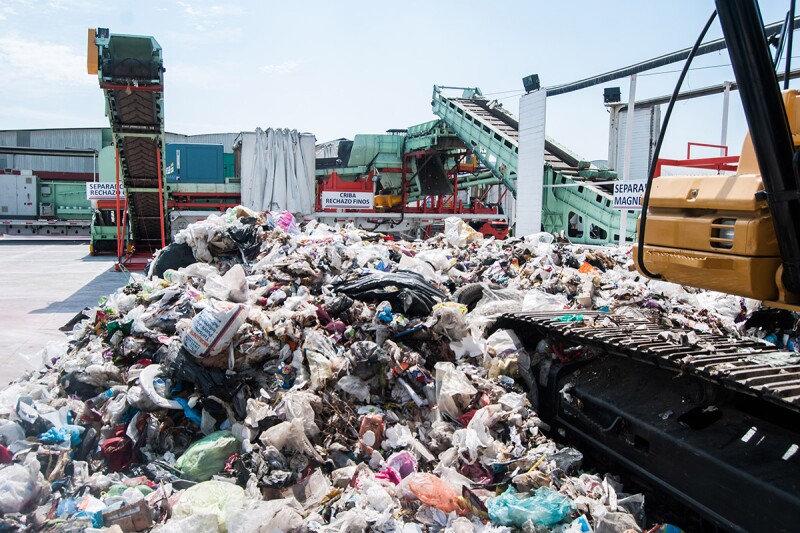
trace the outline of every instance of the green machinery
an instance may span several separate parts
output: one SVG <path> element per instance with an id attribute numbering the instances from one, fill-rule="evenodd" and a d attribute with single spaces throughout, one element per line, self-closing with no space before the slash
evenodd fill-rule
<path id="1" fill-rule="evenodd" d="M 434 86 L 432 108 L 439 119 L 379 135 L 356 135 L 353 141 L 341 142 L 337 156 L 317 160 L 317 179 L 323 183 L 321 188 L 342 186 L 335 182 L 329 185 L 325 182 L 334 174 L 343 181 L 355 182 L 362 181 L 364 192 L 373 192 L 368 177 L 380 184 L 374 188 L 376 193 L 399 194 L 405 180 L 405 192 L 408 205 L 418 200 L 453 193 L 454 185 L 461 190 L 469 189 L 473 198 L 485 197 L 487 189 L 498 185 L 515 195 L 518 163 L 518 120 L 499 105 L 483 97 L 479 88 L 458 88 Z M 616 179 L 616 173 L 608 170 L 597 169 L 551 139 L 547 139 L 545 145 L 544 193 L 542 218 L 544 230 L 554 234 L 563 234 L 575 243 L 600 244 L 619 241 L 620 212 L 612 208 L 613 200 L 608 182 Z M 626 237 L 629 242 L 634 241 L 637 213 L 628 212 Z M 482 163 L 480 167 L 467 168 L 461 163 L 469 151 Z M 468 218 L 477 212 L 447 207 L 439 212 L 459 214 Z M 443 95 L 443 89 L 459 89 L 463 92 L 459 98 Z M 432 153 L 441 161 L 435 170 L 428 162 Z M 490 218 L 491 212 L 480 212 L 481 216 Z M 456 173 L 457 180 L 448 179 Z"/>
<path id="2" fill-rule="evenodd" d="M 97 75 L 104 95 L 115 148 L 103 148 L 98 158 L 100 182 L 119 182 L 123 198 L 110 198 L 97 201 L 97 209 L 93 212 L 91 232 L 91 253 L 115 251 L 122 263 L 137 269 L 155 249 L 162 247 L 171 240 L 169 220 L 174 219 L 185 225 L 185 217 L 203 218 L 204 214 L 239 204 L 241 186 L 234 176 L 234 154 L 223 154 L 219 176 L 224 176 L 224 183 L 202 183 L 202 179 L 167 183 L 164 131 L 163 68 L 162 49 L 154 37 L 111 34 L 107 29 L 89 30 L 88 72 Z"/>
<path id="3" fill-rule="evenodd" d="M 574 243 L 600 244 L 619 241 L 620 212 L 612 208 L 613 200 L 608 187 L 595 185 L 591 181 L 615 179 L 617 175 L 605 170 L 590 169 L 588 164 L 552 140 L 548 138 L 545 143 L 545 189 L 542 218 L 545 231 L 556 234 L 564 232 Z M 517 178 L 518 158 L 518 120 L 498 104 L 483 97 L 479 88 L 460 88 L 434 86 L 432 104 L 433 110 L 466 146 L 470 148 L 491 173 L 491 178 L 479 175 L 467 180 L 465 186 L 475 183 L 502 183 L 513 192 Z M 626 241 L 634 242 L 638 213 L 628 212 Z M 442 93 L 443 89 L 463 89 L 461 98 L 447 97 Z"/>
<path id="4" fill-rule="evenodd" d="M 89 31 L 88 71 L 97 75 L 105 96 L 106 108 L 116 149 L 115 162 L 120 185 L 125 191 L 125 212 L 120 221 L 118 213 L 114 225 L 125 238 L 117 241 L 117 255 L 132 257 L 133 252 L 150 253 L 165 244 L 167 232 L 165 215 L 166 205 L 166 190 L 163 183 L 164 167 L 163 63 L 161 47 L 153 37 L 112 34 L 105 28 Z"/>

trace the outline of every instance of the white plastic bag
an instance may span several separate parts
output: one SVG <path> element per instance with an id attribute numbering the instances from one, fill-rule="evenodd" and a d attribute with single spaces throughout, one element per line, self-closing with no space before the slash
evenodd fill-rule
<path id="1" fill-rule="evenodd" d="M 531 289 L 525 296 L 523 300 L 522 307 L 522 311 L 552 311 L 563 310 L 568 304 L 567 297 L 563 294 L 551 294 L 535 289 Z"/>
<path id="2" fill-rule="evenodd" d="M 242 303 L 247 302 L 248 294 L 248 284 L 244 270 L 240 264 L 236 264 L 222 276 L 217 273 L 213 273 L 207 277 L 204 289 L 205 295 L 221 300 Z"/>
<path id="3" fill-rule="evenodd" d="M 315 390 L 321 388 L 327 380 L 331 378 L 333 374 L 332 369 L 332 360 L 336 353 L 334 346 L 330 339 L 321 333 L 314 331 L 307 336 L 303 346 L 308 364 L 310 373 L 310 389 Z"/>
<path id="4" fill-rule="evenodd" d="M 338 380 L 336 387 L 341 390 L 354 396 L 363 402 L 368 402 L 370 398 L 370 389 L 368 384 L 362 379 L 357 376 L 351 375 L 347 375 Z"/>
<path id="5" fill-rule="evenodd" d="M 201 358 L 218 354 L 226 348 L 240 327 L 245 321 L 247 317 L 247 311 L 244 305 L 218 301 L 212 301 L 209 305 L 193 318 L 189 327 L 182 335 L 182 342 L 187 351 L 196 357 Z"/>
<path id="6" fill-rule="evenodd" d="M 464 413 L 464 409 L 468 406 L 472 399 L 478 392 L 469 379 L 462 371 L 457 369 L 451 362 L 440 362 L 435 365 L 436 375 L 435 381 L 436 389 L 437 404 L 441 412 L 455 419 L 461 417 Z"/>
<path id="7" fill-rule="evenodd" d="M 450 217 L 445 220 L 444 236 L 453 247 L 462 248 L 470 243 L 483 238 L 481 234 L 470 227 L 462 218 L 456 217 Z"/>
<path id="8" fill-rule="evenodd" d="M 37 482 L 39 475 L 39 463 L 34 456 L 29 456 L 30 459 L 23 464 L 16 463 L 0 467 L 0 514 L 19 512 L 33 502 L 37 493 Z"/>
<path id="9" fill-rule="evenodd" d="M 271 533 L 275 531 L 291 532 L 299 529 L 303 526 L 302 510 L 293 498 L 265 501 L 248 501 L 242 509 L 229 514 L 226 522 L 228 533 Z"/>

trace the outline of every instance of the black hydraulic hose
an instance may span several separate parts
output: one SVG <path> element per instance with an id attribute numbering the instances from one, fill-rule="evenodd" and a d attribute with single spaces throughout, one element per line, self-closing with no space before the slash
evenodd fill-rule
<path id="1" fill-rule="evenodd" d="M 787 42 L 787 46 L 785 70 L 785 76 L 783 90 L 789 90 L 789 79 L 788 75 L 791 68 L 791 60 L 793 43 L 794 19 L 796 0 L 791 0 L 789 9 L 790 13 Z"/>
<path id="2" fill-rule="evenodd" d="M 655 274 L 646 269 L 644 258 L 644 240 L 650 194 L 656 166 L 672 112 L 683 82 L 688 72 L 691 63 L 706 34 L 717 15 L 716 9 L 709 18 L 688 56 L 682 70 L 668 105 L 650 165 L 645 191 L 643 198 L 637 242 L 638 246 L 637 255 L 640 271 L 646 276 L 657 279 L 661 278 L 660 274 Z"/>

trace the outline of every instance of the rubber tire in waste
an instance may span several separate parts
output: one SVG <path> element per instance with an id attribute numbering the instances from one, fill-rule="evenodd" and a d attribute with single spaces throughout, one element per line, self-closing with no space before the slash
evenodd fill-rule
<path id="1" fill-rule="evenodd" d="M 457 302 L 466 306 L 470 312 L 472 311 L 483 296 L 483 284 L 479 283 L 470 283 L 459 288 L 453 295 L 453 299 Z"/>

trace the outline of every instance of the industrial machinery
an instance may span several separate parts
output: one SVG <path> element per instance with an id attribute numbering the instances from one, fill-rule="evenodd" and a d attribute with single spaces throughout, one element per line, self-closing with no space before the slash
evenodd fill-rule
<path id="1" fill-rule="evenodd" d="M 171 239 L 170 219 L 186 225 L 187 216 L 194 216 L 193 221 L 204 217 L 202 213 L 238 205 L 241 190 L 237 179 L 225 176 L 224 168 L 232 167 L 221 146 L 192 144 L 165 145 L 164 138 L 163 65 L 162 48 L 153 37 L 111 34 L 107 28 L 89 29 L 87 64 L 89 73 L 98 75 L 100 86 L 103 90 L 115 148 L 110 166 L 108 155 L 100 157 L 100 182 L 109 182 L 113 174 L 113 197 L 98 200 L 92 223 L 92 253 L 115 250 L 120 264 L 130 268 L 141 268 L 156 249 L 164 247 Z M 169 210 L 194 210 L 191 215 L 174 214 Z"/>
<path id="2" fill-rule="evenodd" d="M 606 170 L 591 168 L 589 164 L 550 138 L 545 140 L 545 164 L 542 220 L 543 230 L 555 234 L 565 233 L 572 243 L 605 244 L 609 242 L 619 242 L 620 212 L 613 207 L 612 189 L 607 185 L 595 185 L 596 180 L 605 183 L 616 178 L 616 173 Z M 518 164 L 519 121 L 497 102 L 484 98 L 479 88 L 446 87 L 434 86 L 432 105 L 434 111 L 490 172 L 465 181 L 462 186 L 469 187 L 475 182 L 485 185 L 500 183 L 515 193 Z M 633 242 L 635 235 L 635 213 L 628 213 L 626 241 Z M 449 89 L 462 90 L 461 97 L 448 97 L 443 92 Z"/>
<path id="3" fill-rule="evenodd" d="M 467 189 L 461 181 L 478 167 L 474 157 L 453 132 L 440 120 L 434 120 L 402 130 L 393 130 L 381 135 L 356 135 L 353 141 L 340 140 L 335 148 L 335 155 L 316 158 L 317 202 L 315 217 L 327 222 L 352 219 L 362 226 L 389 233 L 397 233 L 418 237 L 426 236 L 441 229 L 444 217 L 455 216 L 467 219 L 479 230 L 502 239 L 508 234 L 508 226 L 500 205 L 503 193 L 493 203 L 487 200 L 488 187 L 476 184 Z"/>
<path id="4" fill-rule="evenodd" d="M 116 211 L 115 223 L 118 237 L 117 256 L 131 262 L 137 252 L 142 255 L 149 254 L 166 244 L 167 226 L 165 217 L 166 199 L 163 177 L 164 163 L 163 64 L 161 47 L 153 37 L 111 34 L 107 28 L 89 29 L 87 65 L 88 73 L 97 75 L 106 100 L 106 111 L 111 127 L 116 153 L 116 196 L 113 200 Z M 125 190 L 125 202 L 121 202 L 122 186 Z"/>
<path id="5" fill-rule="evenodd" d="M 353 218 L 364 226 L 383 231 L 404 232 L 422 236 L 441 227 L 441 219 L 455 215 L 468 220 L 473 229 L 502 239 L 508 232 L 509 213 L 502 208 L 507 193 L 515 194 L 518 159 L 518 120 L 495 101 L 484 98 L 479 88 L 434 87 L 432 109 L 439 119 L 380 135 L 356 135 L 353 141 L 340 140 L 337 154 L 317 160 L 318 196 L 317 217 L 330 221 Z M 545 191 L 543 203 L 543 230 L 564 236 L 577 243 L 602 244 L 619 241 L 620 212 L 612 207 L 611 189 L 606 185 L 617 176 L 615 172 L 595 168 L 549 138 L 545 146 Z M 370 201 L 357 209 L 340 205 L 335 209 L 323 206 L 322 197 L 341 192 L 374 195 L 374 206 Z M 629 213 L 627 239 L 632 243 L 635 236 L 635 213 Z M 461 97 L 447 97 L 444 90 L 462 90 Z M 327 213 L 339 212 L 338 218 Z"/>
<path id="6" fill-rule="evenodd" d="M 504 314 L 493 327 L 513 329 L 529 350 L 551 349 L 564 357 L 532 357 L 536 413 L 559 435 L 600 461 L 620 465 L 641 487 L 669 497 L 685 510 L 680 519 L 689 531 L 796 531 L 800 510 L 800 356 L 788 346 L 752 339 L 734 339 L 680 329 L 640 317 L 586 311 L 582 321 L 565 321 L 561 315 L 575 311 Z M 756 0 L 717 0 L 717 9 L 750 130 L 736 176 L 657 177 L 644 197 L 638 247 L 633 251 L 640 272 L 645 276 L 767 300 L 766 304 L 798 310 L 800 234 L 797 139 L 800 132 L 800 93 L 789 90 L 781 96 Z M 750 324 L 791 331 L 797 318 L 783 310 L 758 311 Z M 713 21 L 711 17 L 694 50 Z"/>

